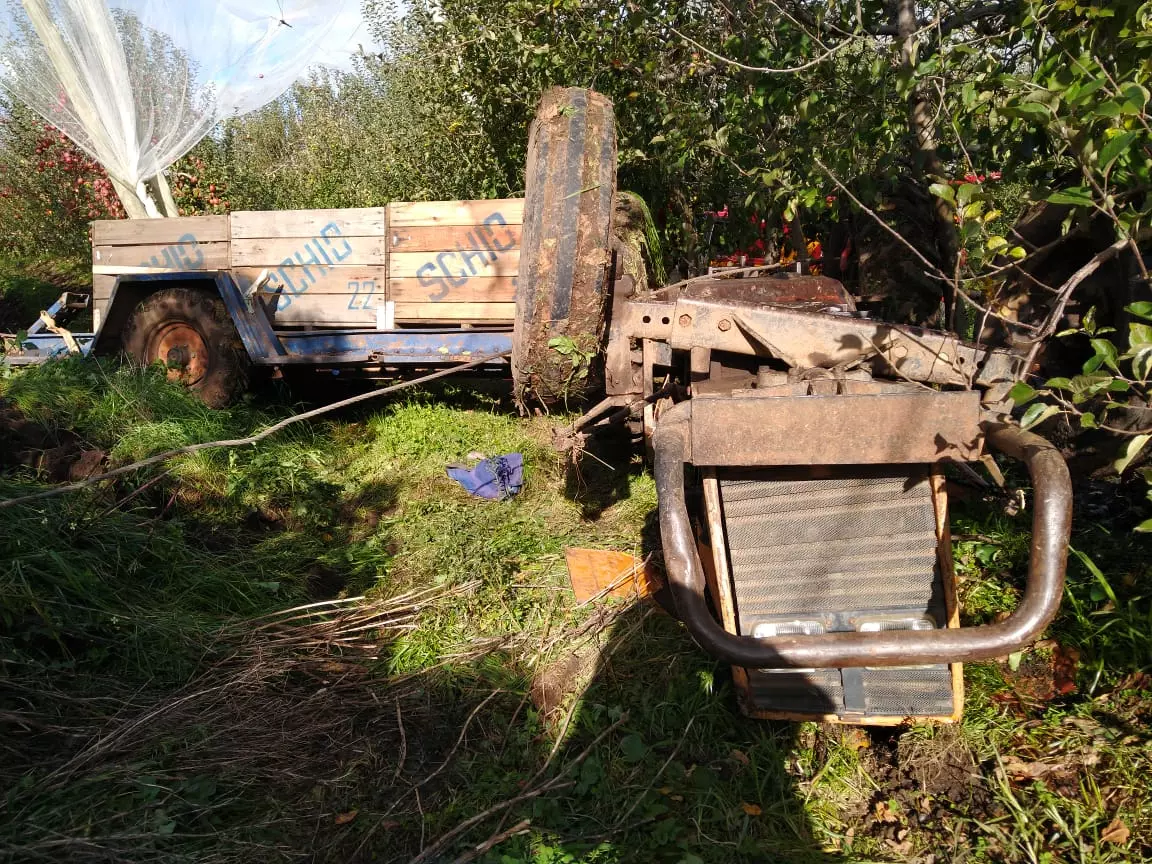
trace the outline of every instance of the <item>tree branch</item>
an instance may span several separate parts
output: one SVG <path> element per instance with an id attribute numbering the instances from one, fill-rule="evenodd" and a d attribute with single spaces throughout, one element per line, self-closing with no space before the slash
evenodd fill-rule
<path id="1" fill-rule="evenodd" d="M 1007 0 L 1003 3 L 992 5 L 979 5 L 927 25 L 922 30 L 935 30 L 942 36 L 948 35 L 955 30 L 984 19 L 1007 15 L 1018 10 L 1020 5 L 1019 0 Z M 870 35 L 879 36 L 895 37 L 900 36 L 897 26 L 887 25 L 870 31 Z"/>
<path id="2" fill-rule="evenodd" d="M 671 25 L 667 25 L 669 30 L 681 39 L 706 54 L 728 65 L 748 71 L 769 74 L 794 74 L 819 65 L 837 53 L 857 40 L 853 39 L 847 39 L 829 49 L 812 60 L 794 67 L 779 68 L 750 66 L 717 53 L 682 33 Z"/>

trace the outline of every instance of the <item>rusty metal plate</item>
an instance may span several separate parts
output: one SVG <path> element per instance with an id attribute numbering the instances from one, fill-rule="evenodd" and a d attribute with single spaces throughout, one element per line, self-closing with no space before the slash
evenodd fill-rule
<path id="1" fill-rule="evenodd" d="M 932 463 L 945 458 L 969 462 L 980 458 L 983 438 L 979 427 L 980 397 L 975 391 L 784 397 L 752 396 L 741 398 L 701 396 L 692 400 L 691 461 L 698 466 L 755 466 Z"/>
<path id="2" fill-rule="evenodd" d="M 840 281 L 823 276 L 805 275 L 793 273 L 779 273 L 772 276 L 736 278 L 717 278 L 690 283 L 685 289 L 683 296 L 699 300 L 708 300 L 721 302 L 734 301 L 763 304 L 800 304 L 817 308 L 828 306 L 836 306 L 848 311 L 856 310 L 855 303 Z"/>

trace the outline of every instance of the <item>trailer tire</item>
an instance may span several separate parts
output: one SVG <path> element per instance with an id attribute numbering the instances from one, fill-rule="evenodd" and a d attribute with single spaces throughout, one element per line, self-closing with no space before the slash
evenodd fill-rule
<path id="1" fill-rule="evenodd" d="M 600 383 L 610 274 L 613 207 L 616 185 L 616 138 L 612 103 L 606 96 L 587 89 L 555 87 L 544 92 L 530 130 L 512 362 L 516 400 L 522 411 L 535 402 L 547 406 L 582 402 Z"/>
<path id="2" fill-rule="evenodd" d="M 185 383 L 210 408 L 223 408 L 233 401 L 247 388 L 249 373 L 248 357 L 222 300 L 217 296 L 192 288 L 176 287 L 154 292 L 136 306 L 125 325 L 122 336 L 124 350 L 134 362 L 144 366 L 159 362 L 165 364 L 169 380 Z"/>

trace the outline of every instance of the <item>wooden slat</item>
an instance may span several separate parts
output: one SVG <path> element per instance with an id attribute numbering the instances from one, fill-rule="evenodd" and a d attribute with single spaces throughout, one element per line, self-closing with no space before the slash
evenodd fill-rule
<path id="1" fill-rule="evenodd" d="M 233 268 L 232 275 L 243 293 L 267 268 L 270 278 L 268 285 L 263 289 L 264 293 L 274 293 L 279 287 L 286 295 L 317 294 L 353 294 L 369 289 L 365 283 L 374 283 L 373 291 L 382 297 L 386 287 L 386 268 L 382 265 L 365 265 L 361 266 L 340 266 L 328 268 L 295 266 L 289 267 L 251 267 Z"/>
<path id="2" fill-rule="evenodd" d="M 291 297 L 281 297 L 273 317 L 273 323 L 277 325 L 312 326 L 337 326 L 350 325 L 358 327 L 374 327 L 377 317 L 376 301 L 383 301 L 383 296 L 369 300 L 365 307 L 365 298 L 357 295 L 315 294 L 304 294 Z"/>
<path id="3" fill-rule="evenodd" d="M 425 252 L 393 252 L 389 258 L 389 277 L 410 277 L 423 278 L 425 282 L 438 288 L 462 286 L 467 279 L 479 277 L 512 277 L 518 274 L 520 254 L 518 248 L 501 253 L 442 251 L 437 253 Z"/>
<path id="4" fill-rule="evenodd" d="M 386 207 L 356 208 L 275 211 L 238 211 L 231 214 L 231 238 L 238 239 L 279 238 L 309 238 L 320 236 L 324 229 L 347 237 L 366 236 L 383 236 L 386 230 Z"/>
<path id="5" fill-rule="evenodd" d="M 521 239 L 521 225 L 505 225 L 494 223 L 489 225 L 443 226 L 429 227 L 393 226 L 389 233 L 389 251 L 393 253 L 423 251 L 458 250 L 490 250 L 498 253 L 519 247 Z"/>
<path id="6" fill-rule="evenodd" d="M 110 297 L 116 282 L 117 277 L 114 275 L 93 275 L 93 301 L 106 302 Z"/>
<path id="7" fill-rule="evenodd" d="M 363 298 L 352 295 L 304 295 L 281 299 L 280 303 L 289 302 L 277 308 L 274 315 L 274 323 L 279 324 L 331 326 L 353 323 L 357 326 L 374 326 L 377 314 L 376 299 L 371 300 L 365 308 Z M 445 321 L 452 322 L 513 321 L 515 314 L 515 303 L 446 303 L 424 304 L 398 303 L 395 308 L 395 320 L 404 322 Z"/>
<path id="8" fill-rule="evenodd" d="M 449 202 L 395 202 L 389 205 L 389 223 L 392 228 L 412 226 L 461 226 L 482 224 L 498 213 L 508 225 L 519 224 L 523 222 L 523 199 L 493 199 Z"/>
<path id="9" fill-rule="evenodd" d="M 323 236 L 300 238 L 278 238 L 234 240 L 231 245 L 231 263 L 233 267 L 251 266 L 266 267 L 281 266 L 287 259 L 303 266 L 337 266 L 386 264 L 386 239 L 383 234 L 373 237 L 348 237 L 338 234 L 330 233 Z"/>
<path id="10" fill-rule="evenodd" d="M 228 216 L 194 216 L 176 218 L 152 219 L 99 220 L 93 222 L 93 243 L 98 246 L 111 245 L 163 245 L 180 242 L 185 235 L 190 235 L 199 243 L 227 241 L 229 238 Z"/>
<path id="11" fill-rule="evenodd" d="M 512 321 L 515 317 L 515 303 L 397 303 L 395 309 L 395 317 L 397 321 Z"/>
<path id="12" fill-rule="evenodd" d="M 515 277 L 476 277 L 468 279 L 464 285 L 457 287 L 449 285 L 446 290 L 440 281 L 430 282 L 412 277 L 406 278 L 391 278 L 388 282 L 388 298 L 400 302 L 419 303 L 442 302 L 479 302 L 483 303 L 504 302 L 514 302 L 516 287 Z"/>
<path id="13" fill-rule="evenodd" d="M 229 244 L 225 242 L 182 242 L 184 243 L 111 246 L 94 246 L 93 251 L 93 265 L 102 274 L 108 274 L 111 268 L 125 267 L 132 268 L 143 267 L 158 268 L 162 271 L 186 271 L 227 269 L 229 265 Z"/>

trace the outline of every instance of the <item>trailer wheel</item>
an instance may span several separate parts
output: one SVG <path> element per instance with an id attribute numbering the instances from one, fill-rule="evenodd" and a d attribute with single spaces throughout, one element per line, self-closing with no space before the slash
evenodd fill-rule
<path id="1" fill-rule="evenodd" d="M 125 325 L 122 340 L 125 351 L 136 362 L 144 366 L 159 362 L 166 366 L 169 380 L 181 382 L 193 390 L 206 405 L 213 408 L 225 407 L 247 388 L 249 367 L 248 358 L 222 300 L 204 292 L 188 288 L 168 288 L 149 295 L 136 306 Z"/>
<path id="2" fill-rule="evenodd" d="M 583 401 L 602 379 L 602 360 L 609 281 L 612 218 L 616 181 L 616 142 L 612 102 L 601 94 L 582 88 L 551 88 L 544 93 L 530 130 L 512 365 L 517 402 L 523 411 L 534 401 L 546 406 Z"/>

